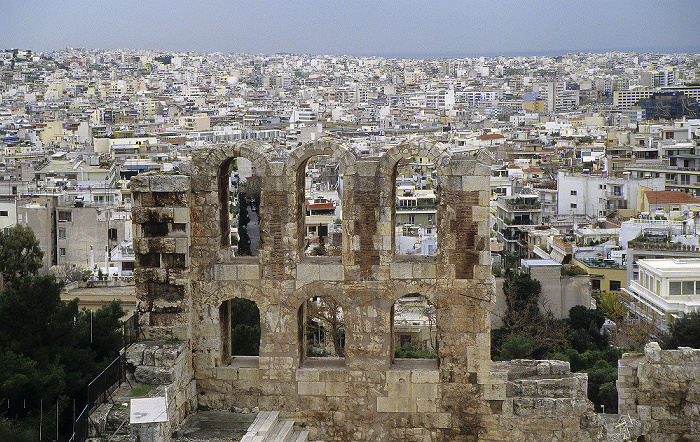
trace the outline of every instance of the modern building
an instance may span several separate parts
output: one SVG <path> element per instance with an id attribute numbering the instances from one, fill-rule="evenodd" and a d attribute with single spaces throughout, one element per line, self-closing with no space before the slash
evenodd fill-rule
<path id="1" fill-rule="evenodd" d="M 591 285 L 591 290 L 595 293 L 614 291 L 619 291 L 627 286 L 626 271 L 625 266 L 611 259 L 579 258 L 574 258 L 573 264 L 585 270 L 589 274 Z"/>
<path id="2" fill-rule="evenodd" d="M 520 230 L 519 227 L 524 226 L 536 226 L 542 224 L 542 209 L 538 194 L 530 193 L 525 194 L 519 194 L 512 197 L 498 197 L 496 201 L 496 234 L 498 241 L 504 243 L 504 251 L 516 253 L 521 256 L 526 256 L 528 251 L 527 239 L 527 233 Z"/>
<path id="3" fill-rule="evenodd" d="M 644 259 L 639 261 L 639 278 L 632 281 L 628 289 L 623 290 L 630 296 L 628 307 L 633 315 L 654 325 L 658 330 L 666 332 L 672 322 L 685 314 L 700 310 L 700 259 L 679 259 Z"/>
<path id="4" fill-rule="evenodd" d="M 594 218 L 603 217 L 614 212 L 620 215 L 632 216 L 637 210 L 638 191 L 642 186 L 654 190 L 662 190 L 664 186 L 664 180 L 660 178 L 633 178 L 629 176 L 625 178 L 605 177 L 588 174 L 559 171 L 557 176 L 558 198 L 558 215 L 574 214 L 582 214 Z"/>

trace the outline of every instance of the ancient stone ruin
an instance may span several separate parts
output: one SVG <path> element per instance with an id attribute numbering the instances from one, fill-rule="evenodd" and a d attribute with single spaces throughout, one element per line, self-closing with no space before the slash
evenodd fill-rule
<path id="1" fill-rule="evenodd" d="M 138 379 L 168 386 L 170 427 L 162 431 L 166 434 L 200 405 L 216 409 L 242 408 L 275 411 L 306 424 L 312 438 L 333 441 L 458 441 L 604 440 L 604 428 L 586 397 L 587 375 L 569 373 L 568 364 L 549 361 L 518 361 L 508 364 L 490 362 L 490 313 L 494 300 L 489 243 L 489 156 L 482 152 L 475 155 L 455 154 L 433 140 L 420 138 L 377 151 L 357 151 L 338 139 L 325 138 L 286 152 L 269 144 L 249 141 L 198 149 L 184 174 L 141 175 L 132 179 L 136 287 L 145 341 L 132 347 L 127 355 Z M 414 156 L 428 158 L 435 166 L 437 184 L 437 253 L 433 256 L 403 256 L 395 254 L 395 172 L 400 159 Z M 327 155 L 339 163 L 343 205 L 341 250 L 337 256 L 306 256 L 305 247 L 304 179 L 306 162 L 314 155 Z M 229 170 L 233 159 L 248 158 L 260 179 L 260 245 L 257 256 L 233 256 L 229 220 Z M 394 301 L 412 292 L 425 296 L 436 308 L 437 360 L 405 361 L 394 359 L 392 320 Z M 341 358 L 308 358 L 305 349 L 305 302 L 317 296 L 327 296 L 342 306 L 345 324 L 345 352 Z M 260 348 L 258 357 L 231 357 L 230 306 L 233 297 L 254 301 L 260 312 Z"/>

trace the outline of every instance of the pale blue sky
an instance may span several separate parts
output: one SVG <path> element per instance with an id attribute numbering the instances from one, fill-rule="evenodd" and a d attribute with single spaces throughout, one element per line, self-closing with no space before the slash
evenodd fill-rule
<path id="1" fill-rule="evenodd" d="M 243 0 L 233 1 L 211 0 L 134 1 L 76 0 L 3 0 L 0 5 L 2 28 L 0 32 L 0 49 L 17 48 L 47 51 L 67 47 L 152 49 L 170 51 L 269 53 L 285 52 L 321 54 L 435 56 L 458 56 L 530 54 L 615 50 L 700 51 L 700 0 L 624 0 L 614 1 L 592 0 L 531 0 L 456 1 L 396 0 L 315 1 Z"/>

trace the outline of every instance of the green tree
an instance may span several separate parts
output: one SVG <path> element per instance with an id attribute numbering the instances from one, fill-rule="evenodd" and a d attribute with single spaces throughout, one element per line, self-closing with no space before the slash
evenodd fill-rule
<path id="1" fill-rule="evenodd" d="M 3 416 L 14 421 L 5 425 L 0 431 L 23 431 L 29 421 L 36 420 L 39 401 L 43 400 L 45 404 L 58 405 L 60 415 L 66 408 L 72 398 L 84 398 L 84 388 L 118 353 L 122 343 L 120 318 L 125 314 L 119 303 L 114 302 L 100 309 L 93 314 L 85 310 L 79 310 L 77 298 L 65 304 L 60 297 L 63 284 L 52 275 L 15 277 L 0 295 L 0 397 L 10 399 L 9 406 L 0 408 L 0 420 Z M 21 406 L 25 400 L 28 405 L 26 409 Z"/>
<path id="2" fill-rule="evenodd" d="M 35 274 L 41 267 L 44 253 L 41 249 L 32 229 L 18 224 L 10 229 L 6 235 L 0 230 L 0 271 L 3 275 L 5 282 L 9 282 L 15 277 L 21 277 Z"/>
<path id="3" fill-rule="evenodd" d="M 669 329 L 669 338 L 665 343 L 664 347 L 668 349 L 676 349 L 679 347 L 683 347 L 700 348 L 700 312 L 692 312 L 671 323 Z"/>
<path id="4" fill-rule="evenodd" d="M 599 296 L 597 301 L 599 309 L 603 312 L 605 316 L 616 322 L 621 321 L 627 315 L 628 310 L 624 303 L 629 302 L 629 296 L 622 292 L 612 291 L 604 291 Z"/>
<path id="5" fill-rule="evenodd" d="M 500 358 L 504 360 L 520 359 L 527 358 L 531 356 L 535 346 L 535 342 L 533 338 L 528 336 L 515 336 L 503 343 Z"/>
<path id="6" fill-rule="evenodd" d="M 231 326 L 232 330 L 231 351 L 231 355 L 258 355 L 260 342 L 260 315 L 259 310 L 255 302 L 241 298 L 235 298 L 230 301 L 231 307 Z"/>
<path id="7" fill-rule="evenodd" d="M 424 347 L 416 340 L 412 340 L 409 342 L 405 343 L 401 346 L 395 348 L 395 352 L 394 356 L 397 358 L 430 359 L 434 359 L 437 358 L 437 354 L 430 349 Z"/>
<path id="8" fill-rule="evenodd" d="M 569 325 L 569 344 L 579 352 L 583 352 L 589 349 L 594 348 L 602 350 L 608 346 L 608 337 L 600 333 L 600 329 L 605 321 L 605 315 L 599 310 L 589 309 L 583 306 L 575 306 L 570 309 L 568 321 Z"/>
<path id="9" fill-rule="evenodd" d="M 552 351 L 567 344 L 567 325 L 565 321 L 554 319 L 551 313 L 543 313 L 540 309 L 539 295 L 541 291 L 541 284 L 526 273 L 520 274 L 510 271 L 505 279 L 503 288 L 507 307 L 503 320 L 504 326 L 492 332 L 492 348 L 493 356 L 504 360 L 509 354 L 502 354 L 503 344 L 516 337 L 531 337 L 534 341 L 534 347 L 531 351 L 531 356 L 538 358 L 543 356 Z"/>

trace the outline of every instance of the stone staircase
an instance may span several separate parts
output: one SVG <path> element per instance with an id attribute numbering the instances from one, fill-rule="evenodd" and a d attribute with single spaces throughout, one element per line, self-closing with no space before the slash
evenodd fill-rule
<path id="1" fill-rule="evenodd" d="M 266 412 L 260 412 L 240 442 L 309 442 L 309 431 L 294 429 L 294 420 L 279 420 L 279 411 Z"/>

